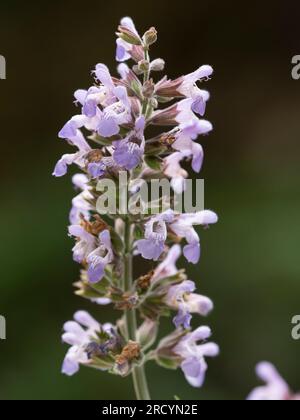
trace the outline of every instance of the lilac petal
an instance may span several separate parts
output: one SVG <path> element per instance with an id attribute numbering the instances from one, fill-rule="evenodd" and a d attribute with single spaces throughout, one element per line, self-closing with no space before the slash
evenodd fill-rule
<path id="1" fill-rule="evenodd" d="M 104 273 L 105 265 L 100 262 L 97 264 L 91 264 L 88 269 L 88 274 L 89 282 L 94 284 L 99 282 L 103 279 L 104 275 Z"/>
<path id="2" fill-rule="evenodd" d="M 204 210 L 197 213 L 196 216 L 195 222 L 198 224 L 205 226 L 207 226 L 211 224 L 214 224 L 218 222 L 218 217 L 216 213 L 210 210 Z"/>
<path id="3" fill-rule="evenodd" d="M 203 326 L 196 329 L 196 330 L 192 332 L 189 338 L 191 341 L 195 342 L 207 340 L 211 335 L 212 333 L 210 328 L 205 326 Z"/>
<path id="4" fill-rule="evenodd" d="M 138 240 L 137 243 L 138 253 L 142 255 L 142 257 L 148 260 L 152 260 L 157 261 L 163 252 L 165 247 L 165 245 L 164 241 L 156 241 L 149 239 Z"/>
<path id="5" fill-rule="evenodd" d="M 119 61 L 119 62 L 124 60 L 126 56 L 126 51 L 124 47 L 118 43 L 117 42 L 116 56 L 116 60 Z"/>
<path id="6" fill-rule="evenodd" d="M 88 328 L 90 328 L 96 331 L 97 331 L 100 329 L 100 325 L 99 324 L 88 312 L 84 311 L 77 311 L 74 315 L 74 320 L 84 326 Z"/>
<path id="7" fill-rule="evenodd" d="M 114 91 L 115 96 L 121 101 L 126 108 L 130 108 L 130 104 L 127 92 L 127 89 L 123 86 L 119 86 L 115 88 Z"/>
<path id="8" fill-rule="evenodd" d="M 189 359 L 184 361 L 181 366 L 186 378 L 190 385 L 194 387 L 200 388 L 203 385 L 205 377 L 205 373 L 207 368 L 206 364 L 204 360 L 202 361 L 199 360 L 195 357 Z"/>
<path id="9" fill-rule="evenodd" d="M 76 102 L 78 102 L 82 105 L 84 105 L 85 100 L 87 95 L 87 91 L 83 89 L 79 89 L 74 92 L 74 96 L 76 100 Z"/>
<path id="10" fill-rule="evenodd" d="M 59 138 L 68 139 L 76 136 L 77 132 L 77 127 L 75 122 L 73 121 L 68 121 L 63 127 L 58 134 Z"/>
<path id="11" fill-rule="evenodd" d="M 136 121 L 135 126 L 135 130 L 138 132 L 143 132 L 145 128 L 146 124 L 146 121 L 144 116 L 140 116 Z"/>
<path id="12" fill-rule="evenodd" d="M 141 158 L 141 152 L 142 154 L 140 147 L 136 144 L 134 143 L 120 142 L 118 146 L 117 146 L 113 155 L 113 157 L 115 161 L 119 166 L 123 167 L 128 170 L 131 170 L 135 168 L 140 164 Z"/>
<path id="13" fill-rule="evenodd" d="M 100 241 L 106 248 L 107 249 L 111 249 L 112 247 L 111 238 L 109 230 L 104 230 L 106 231 L 101 232 L 99 236 Z"/>
<path id="14" fill-rule="evenodd" d="M 199 262 L 200 258 L 201 251 L 200 249 L 200 245 L 197 241 L 196 243 L 186 245 L 183 250 L 183 253 L 186 259 L 191 263 L 196 264 Z"/>
<path id="15" fill-rule="evenodd" d="M 184 306 L 186 305 L 180 305 L 178 313 L 174 318 L 173 320 L 174 324 L 178 329 L 181 325 L 186 329 L 188 329 L 190 326 L 191 321 L 192 317 L 191 315 Z"/>
<path id="16" fill-rule="evenodd" d="M 204 156 L 203 149 L 201 145 L 195 143 L 193 146 L 193 150 L 192 169 L 197 173 L 199 173 L 201 170 L 203 162 Z"/>
<path id="17" fill-rule="evenodd" d="M 187 376 L 196 377 L 199 375 L 201 369 L 200 368 L 199 360 L 195 357 L 191 357 L 183 362 L 181 368 L 182 366 L 182 369 Z"/>
<path id="18" fill-rule="evenodd" d="M 59 160 L 56 165 L 53 172 L 53 176 L 57 177 L 61 177 L 65 175 L 67 172 L 68 167 L 67 163 L 63 160 Z"/>
<path id="19" fill-rule="evenodd" d="M 88 165 L 88 171 L 89 173 L 93 179 L 103 176 L 105 173 L 105 167 L 101 162 L 99 163 L 93 162 Z"/>
<path id="20" fill-rule="evenodd" d="M 92 118 L 96 115 L 97 111 L 97 104 L 95 100 L 89 99 L 84 103 L 82 111 L 84 115 L 85 115 L 90 118 Z"/>
<path id="21" fill-rule="evenodd" d="M 57 177 L 61 177 L 65 175 L 67 172 L 69 164 L 70 165 L 76 161 L 77 158 L 78 160 L 79 154 L 80 153 L 76 153 L 74 154 L 67 154 L 62 156 L 62 157 L 57 163 L 55 167 L 53 172 L 53 176 Z"/>
<path id="22" fill-rule="evenodd" d="M 106 65 L 102 64 L 97 64 L 94 72 L 96 76 L 97 79 L 106 87 L 111 90 L 114 89 L 114 85 L 108 68 Z"/>
<path id="23" fill-rule="evenodd" d="M 111 137 L 118 134 L 120 130 L 119 126 L 113 118 L 109 117 L 110 118 L 105 118 L 100 121 L 98 128 L 98 132 L 101 136 L 106 137 Z"/>
<path id="24" fill-rule="evenodd" d="M 206 102 L 203 100 L 202 96 L 200 96 L 196 98 L 192 105 L 192 108 L 193 112 L 199 114 L 200 116 L 204 116 L 206 108 Z"/>
<path id="25" fill-rule="evenodd" d="M 68 375 L 66 376 L 71 376 L 78 372 L 79 370 L 79 364 L 73 360 L 70 359 L 66 356 L 63 363 L 62 369 L 62 373 Z"/>

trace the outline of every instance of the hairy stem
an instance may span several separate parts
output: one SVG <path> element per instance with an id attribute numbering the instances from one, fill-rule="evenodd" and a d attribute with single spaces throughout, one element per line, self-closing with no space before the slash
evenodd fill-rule
<path id="1" fill-rule="evenodd" d="M 124 272 L 124 285 L 125 291 L 130 291 L 132 288 L 133 277 L 132 274 L 132 244 L 131 227 L 132 225 L 128 219 L 125 223 L 125 243 Z M 132 375 L 137 400 L 150 400 L 150 397 L 144 366 L 140 366 L 134 368 Z M 131 309 L 126 311 L 125 315 L 126 319 L 126 323 L 127 339 L 129 340 L 136 341 L 137 323 L 136 313 L 135 309 Z"/>

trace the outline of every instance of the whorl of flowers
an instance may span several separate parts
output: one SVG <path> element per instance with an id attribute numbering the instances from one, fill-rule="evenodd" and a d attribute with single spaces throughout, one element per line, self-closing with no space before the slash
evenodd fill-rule
<path id="1" fill-rule="evenodd" d="M 191 162 L 192 169 L 197 173 L 202 169 L 203 149 L 197 141 L 198 136 L 208 134 L 212 129 L 211 123 L 204 119 L 209 93 L 196 84 L 208 81 L 213 72 L 210 66 L 204 65 L 192 73 L 173 80 L 163 77 L 154 82 L 154 75 L 164 69 L 164 59 L 150 60 L 149 49 L 157 40 L 156 28 L 151 28 L 141 37 L 130 18 L 123 18 L 118 29 L 117 47 L 118 77 L 112 76 L 105 64 L 97 64 L 93 71 L 94 83 L 88 90 L 76 90 L 74 95 L 78 113 L 67 122 L 59 133 L 59 137 L 75 148 L 73 153 L 63 155 L 54 168 L 54 176 L 60 177 L 66 174 L 70 165 L 74 164 L 82 172 L 73 176 L 73 183 L 79 194 L 73 199 L 70 217 L 69 235 L 75 239 L 73 250 L 74 261 L 82 266 L 80 278 L 76 283 L 76 294 L 98 305 L 113 305 L 120 314 L 120 319 L 114 326 L 110 324 L 101 325 L 85 311 L 76 312 L 73 320 L 64 325 L 63 341 L 71 346 L 64 360 L 62 371 L 69 376 L 75 374 L 82 365 L 124 376 L 132 374 L 138 399 L 150 399 L 143 365 L 152 359 L 165 368 L 181 368 L 188 382 L 195 387 L 202 386 L 207 368 L 206 358 L 218 355 L 218 345 L 206 341 L 211 337 L 210 328 L 203 326 L 191 331 L 191 319 L 193 314 L 205 316 L 213 309 L 213 302 L 208 298 L 195 293 L 196 283 L 190 280 L 183 270 L 176 268 L 182 252 L 187 261 L 197 265 L 200 258 L 200 240 L 195 226 L 207 227 L 217 222 L 217 215 L 209 209 L 192 214 L 177 214 L 173 209 L 154 215 L 109 215 L 102 218 L 97 211 L 96 202 L 102 194 L 96 186 L 101 179 L 109 179 L 116 183 L 120 171 L 127 171 L 130 181 L 167 178 L 176 192 L 183 192 L 188 174 L 180 165 L 186 161 Z M 133 258 L 158 261 L 158 265 L 138 278 L 133 278 Z M 160 317 L 173 316 L 175 331 L 156 344 Z M 133 60 L 132 69 L 124 62 L 128 60 Z"/>

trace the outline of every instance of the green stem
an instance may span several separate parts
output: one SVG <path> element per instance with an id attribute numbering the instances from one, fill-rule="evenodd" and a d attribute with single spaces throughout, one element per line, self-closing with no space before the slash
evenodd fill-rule
<path id="1" fill-rule="evenodd" d="M 146 98 L 145 97 L 143 104 L 142 110 L 142 114 L 145 115 L 147 114 L 148 103 L 148 99 Z M 150 66 L 149 68 L 144 74 L 144 85 L 149 80 L 150 76 Z M 145 48 L 144 53 L 145 60 L 149 62 L 149 67 L 150 65 L 150 59 L 149 52 L 147 48 Z"/>
<path id="2" fill-rule="evenodd" d="M 125 225 L 125 243 L 124 272 L 124 285 L 125 291 L 130 291 L 132 288 L 133 277 L 132 274 L 132 246 L 131 227 L 132 225 L 129 220 L 126 220 Z M 150 400 L 150 397 L 144 366 L 138 366 L 140 367 L 135 367 L 132 374 L 135 392 L 138 400 Z M 125 312 L 126 322 L 127 339 L 129 340 L 136 341 L 137 325 L 136 309 L 132 309 Z"/>

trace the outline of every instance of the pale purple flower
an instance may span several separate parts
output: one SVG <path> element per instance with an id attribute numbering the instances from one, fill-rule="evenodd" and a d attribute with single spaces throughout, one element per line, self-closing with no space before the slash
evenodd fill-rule
<path id="1" fill-rule="evenodd" d="M 153 217 L 145 224 L 145 239 L 137 241 L 138 254 L 140 254 L 146 259 L 157 261 L 165 249 L 165 242 L 167 238 L 167 234 L 168 228 L 181 238 L 185 238 L 187 244 L 183 250 L 184 255 L 188 261 L 194 264 L 197 264 L 200 258 L 200 240 L 198 235 L 193 226 L 200 225 L 206 227 L 211 224 L 217 223 L 218 217 L 215 213 L 209 210 L 202 211 L 192 214 L 175 214 L 173 210 L 169 210 L 164 213 Z"/>
<path id="2" fill-rule="evenodd" d="M 84 168 L 86 163 L 85 157 L 87 153 L 91 150 L 91 148 L 85 139 L 78 127 L 82 124 L 82 119 L 76 118 L 73 117 L 62 129 L 59 133 L 59 137 L 65 139 L 72 145 L 78 148 L 79 150 L 78 152 L 71 154 L 67 154 L 63 155 L 61 159 L 57 163 L 54 170 L 53 174 L 55 177 L 59 177 L 64 176 L 67 172 L 68 166 L 74 163 L 78 165 L 80 168 Z"/>
<path id="3" fill-rule="evenodd" d="M 79 89 L 75 91 L 74 95 L 75 99 L 75 103 L 78 104 L 78 103 L 82 105 L 82 114 L 87 117 L 92 118 L 96 116 L 97 112 L 97 106 L 101 103 L 101 99 L 106 98 L 106 90 L 104 87 L 98 88 L 100 87 L 93 86 L 87 90 Z"/>
<path id="4" fill-rule="evenodd" d="M 113 91 L 118 101 L 113 103 L 105 108 L 101 114 L 100 119 L 97 130 L 100 135 L 104 137 L 111 137 L 118 134 L 120 130 L 121 125 L 130 123 L 132 120 L 131 109 L 131 105 L 130 101 L 128 97 L 127 90 L 124 86 L 115 87 Z"/>
<path id="5" fill-rule="evenodd" d="M 182 360 L 181 365 L 182 370 L 188 383 L 194 387 L 201 387 L 204 382 L 207 369 L 207 364 L 204 357 L 216 357 L 219 353 L 219 347 L 214 343 L 198 344 L 199 341 L 206 341 L 211 335 L 211 330 L 207 327 L 199 327 L 199 328 L 183 337 L 173 350 Z"/>
<path id="6" fill-rule="evenodd" d="M 300 400 L 300 394 L 293 395 L 290 390 L 289 386 L 285 381 L 280 375 L 274 366 L 270 363 L 266 362 L 263 362 L 257 365 L 256 370 L 257 375 L 260 379 L 266 383 L 266 385 L 256 388 L 251 392 L 247 399 L 249 400 L 256 401 L 260 400 L 271 401 L 282 400 L 280 401 L 289 400 Z"/>
<path id="7" fill-rule="evenodd" d="M 204 155 L 202 146 L 198 144 L 194 141 L 199 135 L 204 135 L 208 133 L 212 130 L 212 124 L 205 120 L 199 120 L 195 118 L 187 122 L 183 123 L 179 126 L 179 130 L 176 134 L 176 140 L 172 146 L 175 150 L 179 151 L 184 155 L 192 158 L 192 167 L 195 172 L 199 173 L 201 169 Z"/>
<path id="8" fill-rule="evenodd" d="M 90 216 L 90 212 L 92 209 L 92 205 L 88 202 L 94 198 L 90 192 L 90 188 L 88 185 L 89 180 L 86 175 L 82 174 L 77 174 L 73 176 L 72 180 L 74 187 L 83 191 L 80 194 L 73 198 L 72 203 L 72 207 L 69 218 L 72 225 L 78 225 L 82 215 L 87 221 Z"/>
<path id="9" fill-rule="evenodd" d="M 74 316 L 74 321 L 66 322 L 63 328 L 64 332 L 62 336 L 63 341 L 71 346 L 64 359 L 62 369 L 62 373 L 71 376 L 78 372 L 80 365 L 85 365 L 89 364 L 89 357 L 86 349 L 89 344 L 98 338 L 98 333 L 104 331 L 109 335 L 113 327 L 111 324 L 100 325 L 91 315 L 84 311 L 77 311 Z"/>
<path id="10" fill-rule="evenodd" d="M 136 242 L 138 254 L 140 254 L 146 259 L 157 261 L 163 252 L 165 248 L 165 242 L 167 238 L 167 223 L 172 221 L 174 218 L 173 212 L 169 211 L 155 216 L 148 221 L 145 226 L 145 239 L 140 240 Z"/>
<path id="11" fill-rule="evenodd" d="M 88 278 L 91 283 L 98 283 L 104 277 L 105 271 L 106 266 L 112 262 L 114 258 L 114 253 L 112 247 L 111 239 L 109 231 L 105 230 L 99 234 L 99 246 L 92 252 L 88 255 L 87 260 L 89 266 L 88 269 Z"/>
<path id="12" fill-rule="evenodd" d="M 164 159 L 164 169 L 163 171 L 166 176 L 171 179 L 171 185 L 176 194 L 181 194 L 186 188 L 186 179 L 188 175 L 187 171 L 182 168 L 180 163 L 190 155 L 188 153 L 174 152 Z"/>
<path id="13" fill-rule="evenodd" d="M 151 280 L 152 284 L 154 284 L 158 281 L 164 278 L 171 277 L 177 274 L 178 270 L 176 264 L 181 255 L 181 249 L 179 245 L 174 245 L 169 251 L 165 259 L 158 265 L 154 271 L 154 272 L 153 276 Z"/>
<path id="14" fill-rule="evenodd" d="M 135 168 L 140 164 L 142 157 L 144 153 L 145 145 L 144 133 L 145 123 L 145 119 L 142 115 L 142 117 L 138 118 L 135 125 L 135 129 L 123 140 L 117 141 L 113 144 L 115 149 L 113 154 L 113 158 L 117 165 L 128 170 L 131 170 Z"/>
<path id="15" fill-rule="evenodd" d="M 206 103 L 209 99 L 209 94 L 207 91 L 199 89 L 196 83 L 197 81 L 206 80 L 212 75 L 213 71 L 212 67 L 208 65 L 202 65 L 199 69 L 192 73 L 183 77 L 182 84 L 178 88 L 178 92 L 187 97 L 193 99 L 192 107 L 193 111 L 203 116 L 205 113 Z"/>
<path id="16" fill-rule="evenodd" d="M 116 60 L 119 62 L 127 61 L 131 58 L 137 58 L 137 61 L 139 61 L 139 58 L 142 59 L 142 54 L 140 58 L 139 56 L 141 53 L 140 48 L 129 43 L 120 38 L 117 38 L 116 45 L 117 43 L 116 54 Z M 137 38 L 140 38 L 133 21 L 130 17 L 125 17 L 121 20 L 120 25 L 126 28 L 136 35 Z"/>
<path id="17" fill-rule="evenodd" d="M 96 238 L 85 230 L 82 226 L 78 225 L 70 225 L 69 228 L 69 234 L 77 239 L 77 243 L 75 245 L 72 250 L 73 252 L 73 258 L 75 262 L 80 263 L 84 262 L 91 253 L 96 247 Z"/>
<path id="18" fill-rule="evenodd" d="M 173 308 L 178 310 L 178 313 L 174 319 L 174 323 L 177 329 L 182 325 L 185 328 L 189 328 L 192 317 L 191 313 L 197 313 L 200 315 L 205 316 L 213 309 L 213 305 L 212 301 L 208 298 L 204 296 L 193 293 L 196 289 L 195 283 L 189 280 L 187 280 L 177 285 L 171 286 L 169 290 L 165 300 L 167 305 Z"/>
<path id="19" fill-rule="evenodd" d="M 200 258 L 200 240 L 198 235 L 194 228 L 194 226 L 200 225 L 207 228 L 211 224 L 215 224 L 218 220 L 218 216 L 213 212 L 209 210 L 202 210 L 204 211 L 197 212 L 193 214 L 183 214 L 176 216 L 175 220 L 169 225 L 170 229 L 178 236 L 185 239 L 187 243 L 183 250 L 184 255 L 188 261 L 194 264 L 197 264 Z"/>
<path id="20" fill-rule="evenodd" d="M 98 162 L 93 162 L 88 164 L 88 172 L 90 175 L 92 179 L 99 178 L 97 177 L 102 177 L 106 172 L 106 168 L 107 170 L 105 163 L 102 161 Z"/>
<path id="21" fill-rule="evenodd" d="M 116 173 L 120 171 L 121 168 L 117 165 L 112 156 L 107 156 L 102 158 L 100 162 L 94 162 L 89 164 L 88 167 L 88 171 L 92 179 L 96 178 L 101 177 L 106 174 L 109 170 L 116 172 Z"/>
<path id="22" fill-rule="evenodd" d="M 205 114 L 206 104 L 210 97 L 209 93 L 205 90 L 201 90 L 197 85 L 197 81 L 208 80 L 211 75 L 212 75 L 213 71 L 212 66 L 204 65 L 194 72 L 185 76 L 183 76 L 175 80 L 168 80 L 166 76 L 160 81 L 156 85 L 155 90 L 158 96 L 167 97 L 167 98 L 184 97 L 191 99 L 191 107 L 194 112 L 202 116 Z"/>

